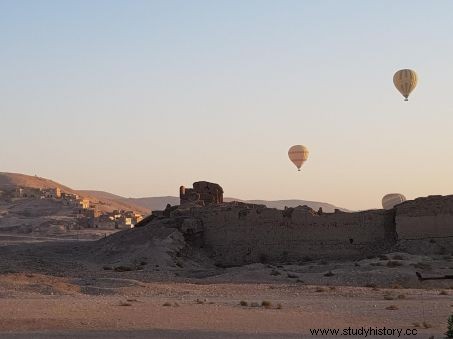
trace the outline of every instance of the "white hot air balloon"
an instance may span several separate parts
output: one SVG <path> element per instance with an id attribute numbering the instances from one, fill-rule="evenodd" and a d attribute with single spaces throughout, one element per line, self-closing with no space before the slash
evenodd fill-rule
<path id="1" fill-rule="evenodd" d="M 294 164 L 298 169 L 299 172 L 301 170 L 300 169 L 305 161 L 308 159 L 309 153 L 308 149 L 305 146 L 301 145 L 294 145 L 289 149 L 288 154 L 289 158 Z"/>
<path id="2" fill-rule="evenodd" d="M 397 205 L 405 201 L 406 201 L 406 197 L 404 195 L 397 193 L 391 193 L 393 194 L 388 194 L 383 197 L 382 200 L 382 205 L 384 209 L 388 210 L 393 208 Z"/>

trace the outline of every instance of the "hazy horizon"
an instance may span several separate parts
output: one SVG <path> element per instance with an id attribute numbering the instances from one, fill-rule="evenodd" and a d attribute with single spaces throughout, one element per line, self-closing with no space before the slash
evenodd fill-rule
<path id="1" fill-rule="evenodd" d="M 229 197 L 268 200 L 299 199 L 325 202 L 354 210 L 380 207 L 382 195 L 398 191 L 408 198 L 438 194 L 453 194 L 453 132 L 453 110 L 449 102 L 453 47 L 453 2 L 393 1 L 368 2 L 358 1 L 278 1 L 156 1 L 108 2 L 99 0 L 71 2 L 45 1 L 20 1 L 0 2 L 0 86 L 1 100 L 0 149 L 1 171 L 21 173 L 48 178 L 77 189 L 102 190 L 127 197 L 176 196 L 180 185 L 190 186 L 194 181 L 205 180 L 220 183 Z M 394 72 L 402 68 L 413 68 L 419 73 L 419 84 L 406 104 L 391 82 Z M 299 173 L 289 160 L 286 152 L 292 144 L 304 144 L 310 151 L 310 157 Z"/>

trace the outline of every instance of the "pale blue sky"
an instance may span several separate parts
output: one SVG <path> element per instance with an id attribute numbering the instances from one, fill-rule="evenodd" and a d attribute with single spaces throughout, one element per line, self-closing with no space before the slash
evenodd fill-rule
<path id="1" fill-rule="evenodd" d="M 22 172 L 51 178 L 75 188 L 104 190 L 127 196 L 176 195 L 180 184 L 188 185 L 197 180 L 210 180 L 223 185 L 227 195 L 246 199 L 280 199 L 295 198 L 324 201 L 353 209 L 379 207 L 382 194 L 399 191 L 410 198 L 424 195 L 453 193 L 453 114 L 451 89 L 453 76 L 453 1 L 187 1 L 42 1 L 0 0 L 0 171 Z M 406 104 L 392 84 L 393 73 L 401 68 L 412 68 L 418 71 L 420 83 Z M 311 150 L 310 158 L 299 174 L 287 158 L 287 148 L 300 142 Z"/>

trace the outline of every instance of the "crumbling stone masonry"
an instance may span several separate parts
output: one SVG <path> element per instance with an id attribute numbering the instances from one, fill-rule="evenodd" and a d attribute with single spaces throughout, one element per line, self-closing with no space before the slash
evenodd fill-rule
<path id="1" fill-rule="evenodd" d="M 364 257 L 381 253 L 394 244 L 396 239 L 393 225 L 394 213 L 382 210 L 353 213 L 340 212 L 319 214 L 307 206 L 301 206 L 294 208 L 283 210 L 272 209 L 261 206 L 242 204 L 226 204 L 209 208 L 209 211 L 193 210 L 193 214 L 203 225 L 202 239 L 205 247 L 211 252 L 218 263 L 226 265 L 241 265 L 247 263 L 272 261 L 276 262 L 308 260 L 318 258 L 345 258 Z"/>
<path id="2" fill-rule="evenodd" d="M 435 196 L 421 197 L 414 200 L 407 201 L 395 207 L 396 213 L 395 227 L 398 238 L 398 242 L 399 250 L 417 254 L 453 254 L 453 195 L 445 196 Z"/>
<path id="3" fill-rule="evenodd" d="M 333 213 L 319 213 L 306 206 L 302 206 L 280 210 L 258 205 L 234 202 L 204 206 L 192 204 L 170 207 L 163 213 L 159 213 L 144 226 L 151 227 L 158 224 L 178 228 L 191 245 L 203 248 L 218 264 L 226 266 L 268 261 L 273 262 L 284 261 L 293 262 L 310 259 L 325 258 L 358 258 L 374 254 L 379 254 L 395 244 L 396 238 L 393 225 L 394 211 L 379 210 L 354 213 L 337 212 Z"/>
<path id="4" fill-rule="evenodd" d="M 180 205 L 190 204 L 188 203 L 204 206 L 223 203 L 223 190 L 221 186 L 217 184 L 204 181 L 201 181 L 193 183 L 193 188 L 186 188 L 183 186 L 180 187 Z"/>

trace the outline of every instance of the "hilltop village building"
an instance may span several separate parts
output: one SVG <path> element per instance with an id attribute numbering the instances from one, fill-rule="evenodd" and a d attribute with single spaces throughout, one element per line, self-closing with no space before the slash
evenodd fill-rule
<path id="1" fill-rule="evenodd" d="M 52 189 L 47 189 L 43 190 L 43 195 L 44 193 L 45 198 L 50 199 L 60 199 L 61 197 L 61 189 L 57 187 L 58 188 Z"/>
<path id="2" fill-rule="evenodd" d="M 16 191 L 16 197 L 19 198 L 41 198 L 42 196 L 42 190 L 37 188 L 30 188 L 24 187 L 26 188 L 17 188 Z"/>
<path id="3" fill-rule="evenodd" d="M 89 199 L 81 197 L 74 193 L 62 192 L 60 188 L 45 188 L 19 187 L 9 192 L 9 196 L 15 199 L 46 199 L 58 202 L 67 208 L 72 209 L 72 213 L 81 227 L 97 228 L 102 229 L 123 229 L 132 228 L 143 219 L 142 215 L 133 211 L 115 210 L 111 212 L 100 211 Z"/>
<path id="4" fill-rule="evenodd" d="M 139 214 L 132 211 L 116 210 L 109 213 L 103 213 L 91 219 L 91 227 L 102 229 L 123 229 L 132 228 L 138 223 L 143 220 L 143 215 Z"/>
<path id="5" fill-rule="evenodd" d="M 83 209 L 89 209 L 90 207 L 90 200 L 85 198 L 79 201 L 80 207 Z"/>
<path id="6" fill-rule="evenodd" d="M 61 189 L 57 187 L 58 188 L 48 188 L 44 189 L 40 188 L 22 187 L 19 187 L 17 188 L 16 188 L 14 193 L 14 197 L 19 198 L 50 199 L 60 199 L 62 196 Z"/>

